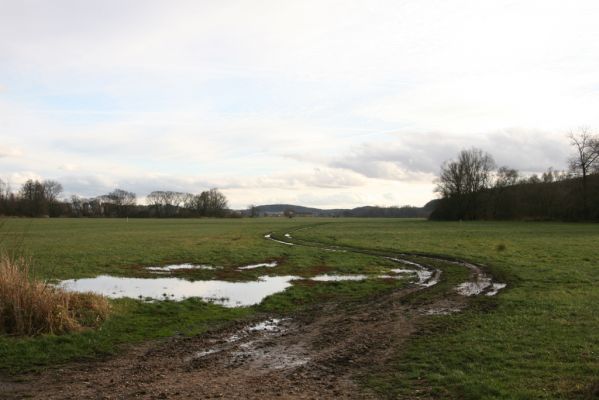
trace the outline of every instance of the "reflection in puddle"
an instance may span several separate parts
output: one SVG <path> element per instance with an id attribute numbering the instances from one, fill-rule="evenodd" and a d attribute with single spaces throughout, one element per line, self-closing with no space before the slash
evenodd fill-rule
<path id="1" fill-rule="evenodd" d="M 266 297 L 272 294 L 280 292 L 291 286 L 291 281 L 299 278 L 294 276 L 261 276 L 257 281 L 243 282 L 233 282 L 214 280 L 206 280 L 192 281 L 176 278 L 158 278 L 154 279 L 134 278 L 126 278 L 107 276 L 99 276 L 95 278 L 62 281 L 59 285 L 67 290 L 81 292 L 95 292 L 111 298 L 134 298 L 158 300 L 170 299 L 175 300 L 181 300 L 192 297 L 197 297 L 220 304 L 226 307 L 248 306 L 258 304 Z"/>
<path id="2" fill-rule="evenodd" d="M 181 264 L 162 266 L 146 267 L 145 269 L 149 271 L 158 272 L 167 272 L 179 270 L 192 270 L 196 269 L 205 270 L 214 270 L 222 267 L 217 267 L 209 265 L 198 265 L 186 263 Z"/>
<path id="3" fill-rule="evenodd" d="M 436 269 L 431 269 L 427 268 L 422 265 L 415 262 L 403 259 L 390 257 L 385 257 L 388 259 L 400 263 L 407 265 L 416 267 L 416 269 L 393 269 L 390 271 L 400 274 L 415 273 L 418 278 L 418 284 L 425 287 L 429 287 L 434 285 L 439 282 L 440 271 Z"/>
<path id="4" fill-rule="evenodd" d="M 368 276 L 364 275 L 330 275 L 324 274 L 326 275 L 319 275 L 308 279 L 315 281 L 320 281 L 324 282 L 331 281 L 357 281 L 364 280 L 368 278 Z"/>
<path id="5" fill-rule="evenodd" d="M 260 276 L 257 281 L 234 282 L 218 280 L 203 280 L 191 281 L 175 277 L 148 279 L 150 278 L 138 278 L 116 277 L 103 275 L 93 278 L 67 280 L 60 282 L 59 286 L 69 291 L 84 292 L 93 292 L 104 295 L 110 298 L 130 298 L 146 300 L 172 300 L 179 301 L 187 298 L 196 297 L 228 307 L 248 306 L 258 304 L 266 297 L 284 290 L 292 285 L 292 281 L 306 279 L 319 282 L 360 281 L 372 278 L 389 278 L 385 275 L 378 276 L 356 275 L 331 275 L 325 274 L 307 278 L 296 276 Z M 253 327 L 257 330 L 261 329 L 270 330 L 269 325 Z M 272 320 L 275 325 L 281 321 Z"/>
<path id="6" fill-rule="evenodd" d="M 492 296 L 496 295 L 499 291 L 500 290 L 505 288 L 507 284 L 503 283 L 493 283 L 493 284 L 489 292 L 486 293 L 486 296 Z"/>
<path id="7" fill-rule="evenodd" d="M 275 261 L 268 263 L 264 263 L 252 264 L 237 268 L 240 270 L 244 270 L 253 269 L 257 268 L 264 267 L 270 268 L 275 267 L 278 265 L 277 261 Z"/>
<path id="8" fill-rule="evenodd" d="M 476 281 L 470 282 L 466 282 L 462 283 L 457 286 L 456 291 L 460 294 L 464 296 L 471 296 L 478 295 L 485 291 L 487 288 L 491 287 L 491 279 L 488 277 L 481 277 Z"/>
<path id="9" fill-rule="evenodd" d="M 271 237 L 271 234 L 268 234 L 263 237 L 270 240 L 271 240 L 275 242 L 291 246 L 295 245 L 292 243 L 290 243 L 278 240 Z"/>

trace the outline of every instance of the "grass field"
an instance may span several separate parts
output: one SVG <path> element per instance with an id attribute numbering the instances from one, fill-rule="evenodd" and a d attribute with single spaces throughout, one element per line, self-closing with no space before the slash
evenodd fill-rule
<path id="1" fill-rule="evenodd" d="M 295 238 L 387 252 L 422 252 L 452 256 L 484 264 L 493 275 L 509 285 L 497 297 L 476 299 L 463 313 L 430 317 L 425 328 L 397 352 L 392 372 L 369 375 L 363 383 L 390 398 L 413 396 L 423 390 L 430 396 L 442 398 L 496 398 L 517 399 L 590 397 L 599 383 L 599 224 L 589 224 L 486 222 L 452 223 L 389 219 L 262 219 L 233 220 L 78 220 L 74 219 L 46 220 L 10 219 L 1 228 L 2 246 L 20 251 L 33 259 L 37 276 L 47 279 L 92 277 L 101 274 L 146 277 L 150 274 L 142 266 L 187 262 L 224 266 L 223 270 L 184 272 L 179 274 L 191 279 L 252 279 L 266 272 L 257 270 L 235 271 L 235 266 L 277 259 L 281 264 L 269 274 L 310 276 L 325 272 L 378 274 L 388 267 L 382 259 L 351 253 L 331 253 L 298 246 L 291 247 L 264 240 L 263 235 L 269 232 L 285 233 L 307 225 L 312 228 L 293 232 Z M 284 292 L 267 298 L 260 306 L 229 309 L 195 300 L 149 303 L 127 300 L 112 300 L 114 313 L 100 330 L 60 336 L 46 336 L 24 339 L 0 337 L 0 369 L 13 373 L 77 359 L 103 356 L 115 352 L 119 345 L 178 334 L 193 334 L 260 313 L 288 313 L 321 301 L 357 299 L 405 284 L 401 280 L 393 285 L 381 280 L 370 280 L 363 282 L 343 282 L 296 285 Z"/>

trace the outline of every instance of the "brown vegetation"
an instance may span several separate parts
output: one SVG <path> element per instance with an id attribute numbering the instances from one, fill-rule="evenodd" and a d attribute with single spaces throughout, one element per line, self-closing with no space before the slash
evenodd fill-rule
<path id="1" fill-rule="evenodd" d="M 86 327 L 96 327 L 105 320 L 109 312 L 110 307 L 106 298 L 92 293 L 71 293 L 38 280 L 33 279 L 30 275 L 30 263 L 25 258 L 11 257 L 3 253 L 0 257 L 0 334 L 19 335 L 34 335 L 46 333 L 59 334 L 81 330 Z"/>

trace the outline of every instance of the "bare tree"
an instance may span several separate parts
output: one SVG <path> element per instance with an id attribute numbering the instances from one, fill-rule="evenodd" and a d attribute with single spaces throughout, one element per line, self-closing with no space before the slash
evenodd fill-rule
<path id="1" fill-rule="evenodd" d="M 442 165 L 440 175 L 437 181 L 436 192 L 440 193 L 443 197 L 449 197 L 475 193 L 485 188 L 489 187 L 491 180 L 491 174 L 495 167 L 495 162 L 490 154 L 476 148 L 468 150 L 462 150 L 459 155 L 457 160 L 451 160 L 447 161 Z"/>
<path id="2" fill-rule="evenodd" d="M 583 214 L 585 218 L 588 212 L 587 205 L 587 178 L 590 173 L 599 167 L 599 137 L 593 134 L 588 127 L 581 127 L 576 131 L 571 131 L 568 136 L 570 143 L 574 148 L 574 153 L 569 160 L 570 170 L 575 174 L 582 177 L 582 196 Z"/>
<path id="3" fill-rule="evenodd" d="M 472 148 L 468 150 L 462 150 L 459 154 L 457 160 L 451 160 L 447 161 L 442 165 L 440 175 L 436 182 L 437 183 L 436 192 L 440 193 L 442 197 L 450 201 L 455 204 L 456 215 L 457 219 L 472 218 L 476 215 L 476 210 L 478 206 L 478 193 L 490 186 L 492 178 L 492 172 L 495 167 L 495 163 L 491 155 L 476 148 Z"/>
<path id="4" fill-rule="evenodd" d="M 45 198 L 49 203 L 53 203 L 57 200 L 59 195 L 63 192 L 63 187 L 59 182 L 51 180 L 45 180 L 42 184 Z"/>
<path id="5" fill-rule="evenodd" d="M 507 166 L 501 166 L 496 173 L 495 186 L 500 188 L 514 185 L 518 183 L 519 177 L 519 172 L 515 169 L 508 168 Z"/>
<path id="6" fill-rule="evenodd" d="M 115 189 L 106 196 L 114 204 L 118 206 L 132 206 L 136 204 L 136 195 L 135 193 L 120 189 Z"/>

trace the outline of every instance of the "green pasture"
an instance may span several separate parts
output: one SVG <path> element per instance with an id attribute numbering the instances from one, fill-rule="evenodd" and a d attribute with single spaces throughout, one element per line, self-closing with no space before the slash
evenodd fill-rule
<path id="1" fill-rule="evenodd" d="M 55 280 L 109 275 L 151 277 L 143 267 L 176 263 L 193 263 L 223 266 L 221 270 L 176 273 L 189 279 L 249 280 L 265 274 L 311 276 L 325 272 L 379 274 L 393 265 L 381 259 L 363 254 L 330 252 L 308 247 L 282 245 L 263 238 L 267 232 L 293 232 L 294 238 L 388 253 L 411 252 L 451 256 L 483 264 L 497 278 L 509 286 L 496 297 L 475 298 L 464 312 L 446 316 L 430 316 L 422 328 L 396 354 L 393 365 L 382 368 L 375 366 L 362 382 L 387 398 L 526 399 L 593 398 L 599 390 L 599 224 L 500 222 L 439 222 L 393 219 L 248 218 L 242 219 L 129 220 L 119 219 L 8 219 L 0 229 L 0 246 L 31 259 L 39 278 Z M 9 374 L 75 360 L 106 356 L 131 343 L 168 336 L 195 334 L 242 319 L 258 318 L 261 314 L 284 314 L 310 310 L 311 305 L 326 301 L 357 301 L 372 294 L 406 285 L 403 280 L 391 285 L 388 281 L 374 279 L 361 282 L 338 282 L 296 286 L 268 298 L 259 306 L 230 309 L 196 300 L 148 303 L 125 299 L 112 301 L 114 312 L 100 330 L 67 335 L 26 338 L 0 337 L 0 369 Z M 468 274 L 463 270 L 444 267 L 444 282 L 422 295 L 438 296 Z M 280 267 L 238 272 L 236 266 L 278 259 Z"/>

